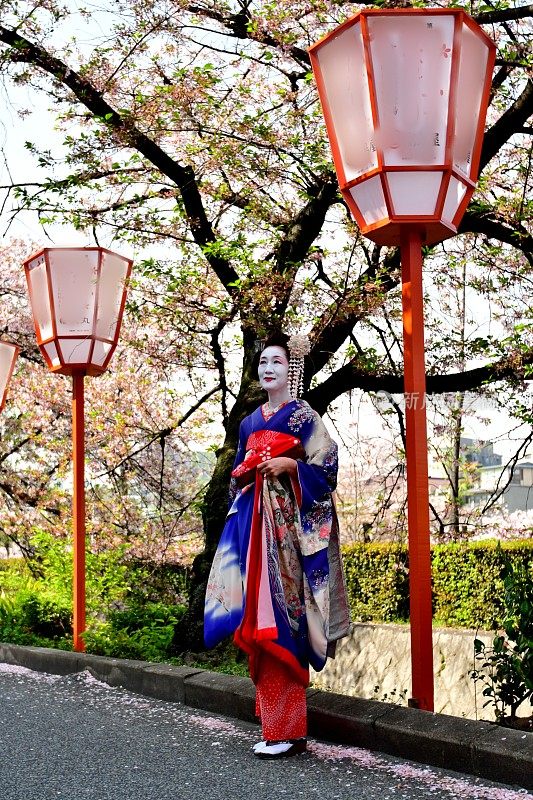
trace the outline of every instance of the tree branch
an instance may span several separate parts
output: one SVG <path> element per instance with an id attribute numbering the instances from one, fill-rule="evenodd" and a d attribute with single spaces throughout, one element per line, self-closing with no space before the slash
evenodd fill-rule
<path id="1" fill-rule="evenodd" d="M 533 236 L 520 224 L 514 222 L 514 227 L 511 227 L 502 220 L 488 213 L 478 212 L 475 210 L 467 210 L 462 220 L 458 230 L 459 233 L 481 233 L 489 237 L 511 245 L 518 249 L 520 249 L 533 267 Z"/>
<path id="2" fill-rule="evenodd" d="M 39 45 L 32 43 L 17 31 L 8 29 L 0 24 L 0 40 L 10 47 L 8 54 L 10 62 L 32 64 L 47 73 L 55 81 L 67 87 L 94 116 L 110 127 L 124 144 L 136 150 L 179 187 L 189 227 L 194 240 L 202 249 L 207 260 L 230 295 L 236 293 L 232 284 L 238 279 L 238 275 L 227 259 L 209 252 L 209 245 L 216 243 L 216 237 L 206 214 L 192 166 L 182 166 L 161 149 L 156 143 L 137 128 L 131 115 L 119 114 L 89 82 Z"/>
<path id="3" fill-rule="evenodd" d="M 50 514 L 56 517 L 60 517 L 61 513 L 60 509 L 52 506 L 47 506 L 39 507 L 39 502 L 42 492 L 37 492 L 35 496 L 21 488 L 17 488 L 6 480 L 0 481 L 0 489 L 15 502 L 21 505 L 27 505 L 33 508 Z M 54 472 L 56 468 L 46 473 L 47 477 Z"/>
<path id="4" fill-rule="evenodd" d="M 485 514 L 490 508 L 494 506 L 512 482 L 515 468 L 519 460 L 527 454 L 529 445 L 533 439 L 533 432 L 530 432 L 526 437 L 517 450 L 504 466 L 497 481 L 496 486 L 481 511 L 481 514 Z M 507 480 L 501 485 L 500 484 L 503 478 L 505 470 L 509 468 L 509 472 Z"/>
<path id="5" fill-rule="evenodd" d="M 221 391 L 221 402 L 222 420 L 224 428 L 227 428 L 228 418 L 227 398 L 228 392 L 228 387 L 226 375 L 225 361 L 220 344 L 219 337 L 227 323 L 226 319 L 219 319 L 217 324 L 211 333 L 211 347 L 216 365 L 219 375 L 219 387 Z"/>
<path id="6" fill-rule="evenodd" d="M 310 336 L 313 346 L 310 356 L 313 366 L 313 375 L 323 368 L 330 358 L 341 346 L 351 333 L 355 324 L 369 313 L 376 303 L 381 303 L 382 297 L 397 286 L 400 280 L 400 257 L 398 248 L 390 249 L 381 265 L 372 264 L 361 276 L 354 287 L 344 294 L 339 300 L 332 303 L 315 324 Z"/>
<path id="7" fill-rule="evenodd" d="M 238 39 L 252 41 L 279 49 L 282 47 L 284 54 L 288 55 L 301 65 L 307 67 L 310 63 L 310 59 L 306 50 L 297 46 L 281 42 L 273 36 L 263 31 L 254 31 L 253 18 L 247 7 L 242 7 L 238 13 L 230 14 L 225 14 L 212 8 L 207 8 L 192 2 L 187 9 L 192 13 L 215 21 L 223 25 L 229 35 Z"/>
<path id="8" fill-rule="evenodd" d="M 306 393 L 305 398 L 320 414 L 325 413 L 331 402 L 344 393 L 353 389 L 360 389 L 367 392 L 383 392 L 391 394 L 401 394 L 405 391 L 403 375 L 372 375 L 358 367 L 356 362 L 350 362 L 332 373 L 323 383 Z M 473 391 L 480 388 L 484 385 L 510 379 L 521 380 L 526 376 L 526 367 L 533 363 L 533 351 L 518 359 L 512 356 L 478 368 L 455 373 L 426 375 L 426 391 L 428 395 L 455 392 Z"/>
<path id="9" fill-rule="evenodd" d="M 516 131 L 524 126 L 533 112 L 533 80 L 529 78 L 523 92 L 490 129 L 485 132 L 480 162 L 480 172 L 498 152 Z"/>
<path id="10" fill-rule="evenodd" d="M 117 469 L 129 460 L 151 446 L 155 441 L 163 439 L 170 435 L 172 432 L 184 424 L 184 423 L 207 399 L 221 389 L 220 385 L 217 385 L 207 392 L 194 404 L 181 417 L 174 426 L 160 430 L 153 434 L 148 441 L 127 455 L 111 468 L 96 476 L 96 479 L 115 473 Z"/>
<path id="11" fill-rule="evenodd" d="M 311 355 L 314 375 L 324 367 L 331 355 L 337 351 L 350 334 L 355 324 L 367 315 L 372 304 L 372 297 L 380 298 L 400 283 L 400 254 L 398 249 L 390 249 L 387 254 L 385 261 L 379 266 L 372 265 L 361 277 L 354 288 L 338 301 L 330 306 L 315 325 L 310 337 L 314 344 Z M 506 225 L 503 220 L 474 210 L 470 210 L 465 213 L 458 233 L 475 232 L 505 242 L 522 251 L 533 267 L 533 236 L 522 226 L 517 224 L 513 227 Z M 345 388 L 364 388 L 356 385 Z M 364 375 L 359 375 L 358 379 L 364 380 Z"/>
<path id="12" fill-rule="evenodd" d="M 335 202 L 340 201 L 336 176 L 331 172 L 312 195 L 306 204 L 285 227 L 285 233 L 274 254 L 274 269 L 278 274 L 293 278 L 298 268 L 307 255 L 311 246 L 322 230 L 326 215 L 329 209 Z M 276 313 L 282 316 L 286 308 L 290 295 L 292 284 L 291 280 L 283 296 L 279 299 L 275 309 Z"/>
<path id="13" fill-rule="evenodd" d="M 528 5 L 515 8 L 511 8 L 481 13 L 473 17 L 480 25 L 490 24 L 525 18 L 533 16 L 533 5 Z"/>

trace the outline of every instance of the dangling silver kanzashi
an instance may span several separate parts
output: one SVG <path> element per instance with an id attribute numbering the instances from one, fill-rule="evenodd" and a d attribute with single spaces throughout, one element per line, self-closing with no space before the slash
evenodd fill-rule
<path id="1" fill-rule="evenodd" d="M 288 347 L 290 356 L 288 370 L 288 389 L 291 397 L 295 399 L 302 396 L 303 392 L 304 364 L 304 357 L 309 354 L 311 348 L 311 344 L 307 336 L 301 335 L 291 335 L 288 341 Z"/>

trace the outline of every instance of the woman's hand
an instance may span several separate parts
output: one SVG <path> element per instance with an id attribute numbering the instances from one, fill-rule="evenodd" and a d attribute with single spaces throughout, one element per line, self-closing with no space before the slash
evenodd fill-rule
<path id="1" fill-rule="evenodd" d="M 291 476 L 295 476 L 297 472 L 297 464 L 296 460 L 288 457 L 275 457 L 259 464 L 257 467 L 257 471 L 269 480 L 285 473 Z"/>

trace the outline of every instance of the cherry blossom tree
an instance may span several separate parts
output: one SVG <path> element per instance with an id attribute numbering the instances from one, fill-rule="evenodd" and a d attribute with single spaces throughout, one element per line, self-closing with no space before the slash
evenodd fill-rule
<path id="1" fill-rule="evenodd" d="M 137 283 L 130 287 L 130 306 L 126 310 L 121 339 L 108 371 L 101 377 L 86 380 L 86 408 L 87 514 L 88 532 L 94 551 L 124 544 L 130 556 L 158 560 L 166 558 L 188 563 L 203 541 L 196 506 L 209 477 L 214 459 L 209 459 L 209 400 L 215 389 L 200 393 L 194 402 L 190 398 L 195 386 L 194 374 L 186 386 L 178 386 L 173 378 L 173 367 L 187 362 L 191 355 L 174 341 L 173 333 L 145 313 L 141 323 L 136 307 L 147 299 Z M 71 517 L 71 379 L 48 372 L 37 349 L 21 261 L 28 253 L 28 243 L 15 242 L 1 251 L 2 265 L 0 318 L 1 328 L 23 347 L 10 387 L 8 402 L 0 419 L 0 531 L 3 543 L 15 545 L 26 555 L 32 555 L 32 534 L 41 529 L 63 537 L 69 529 Z"/>
<path id="2" fill-rule="evenodd" d="M 147 312 L 176 337 L 168 349 L 180 348 L 182 368 L 205 372 L 191 406 L 205 394 L 217 399 L 225 434 L 203 502 L 205 550 L 195 561 L 195 580 L 191 600 L 190 642 L 197 644 L 205 577 L 223 523 L 227 486 L 240 420 L 260 399 L 252 368 L 256 341 L 276 329 L 302 328 L 310 333 L 312 349 L 306 384 L 308 401 L 321 413 L 347 391 L 401 393 L 402 385 L 398 251 L 366 243 L 354 225 L 338 193 L 306 47 L 362 6 L 342 0 L 143 0 L 121 0 L 87 11 L 73 2 L 3 0 L 0 30 L 0 60 L 5 83 L 24 84 L 49 96 L 64 138 L 59 152 L 41 152 L 36 141 L 26 145 L 49 176 L 39 183 L 20 183 L 15 175 L 5 188 L 4 214 L 33 208 L 45 226 L 52 220 L 64 220 L 90 233 L 96 241 L 124 240 L 152 255 L 138 267 L 138 276 L 153 281 L 153 292 L 146 289 L 130 311 L 141 332 Z M 500 317 L 498 335 L 479 335 L 474 326 L 458 341 L 452 329 L 442 334 L 437 298 L 428 310 L 427 385 L 429 394 L 474 391 L 488 384 L 521 382 L 530 374 L 532 359 L 530 292 L 532 263 L 530 118 L 533 106 L 533 83 L 528 73 L 531 63 L 531 5 L 500 1 L 468 4 L 467 9 L 498 43 L 498 57 L 482 155 L 480 184 L 455 239 L 426 253 L 427 278 L 436 288 L 456 279 L 467 260 L 466 282 L 484 306 L 492 305 Z M 169 421 L 157 412 L 150 422 L 154 441 L 168 429 Z M 121 450 L 124 466 L 134 450 Z"/>

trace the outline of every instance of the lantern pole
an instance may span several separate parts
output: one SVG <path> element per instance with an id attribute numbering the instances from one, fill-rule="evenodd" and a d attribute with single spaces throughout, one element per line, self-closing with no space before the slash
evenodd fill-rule
<path id="1" fill-rule="evenodd" d="M 118 341 L 126 299 L 127 284 L 133 261 L 102 247 L 65 247 L 61 248 L 44 248 L 25 259 L 24 266 L 38 345 L 49 369 L 54 373 L 72 376 L 72 452 L 73 474 L 72 512 L 73 565 L 73 649 L 82 653 L 85 649 L 83 638 L 86 628 L 86 586 L 85 569 L 86 553 L 84 403 L 84 375 L 98 376 L 105 372 Z"/>
<path id="2" fill-rule="evenodd" d="M 427 439 L 426 408 L 426 391 L 422 270 L 422 243 L 420 230 L 410 224 L 401 227 L 400 249 L 402 270 L 402 291 L 404 354 L 404 392 L 405 400 L 409 567 L 412 694 L 408 704 L 431 712 L 434 707 L 433 651 L 432 644 L 432 608 Z"/>
<path id="3" fill-rule="evenodd" d="M 82 636 L 86 628 L 85 558 L 86 538 L 85 507 L 85 484 L 84 465 L 85 461 L 84 422 L 84 381 L 85 371 L 77 370 L 72 373 L 73 384 L 72 405 L 73 474 L 73 635 L 73 646 L 75 651 L 84 652 L 85 646 Z"/>
<path id="4" fill-rule="evenodd" d="M 405 397 L 412 676 L 412 705 L 433 711 L 433 680 L 431 576 L 422 271 L 422 240 L 430 246 L 455 234 L 475 187 L 497 46 L 463 9 L 423 8 L 391 8 L 387 9 L 362 9 L 309 48 L 341 192 L 362 233 L 380 246 L 400 245 L 404 341 L 404 389 Z"/>

